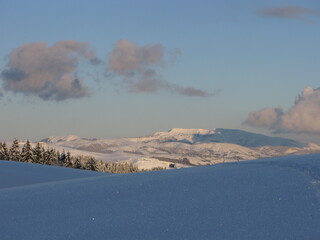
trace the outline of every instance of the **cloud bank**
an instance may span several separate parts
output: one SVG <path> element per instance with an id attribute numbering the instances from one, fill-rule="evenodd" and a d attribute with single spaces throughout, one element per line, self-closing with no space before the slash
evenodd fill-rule
<path id="1" fill-rule="evenodd" d="M 287 5 L 283 5 L 285 6 L 274 8 L 266 8 L 259 11 L 257 11 L 257 14 L 264 16 L 293 19 L 300 20 L 306 20 L 304 16 L 308 15 L 311 16 L 319 14 L 319 12 L 313 9 L 306 8 L 297 6 Z"/>
<path id="2" fill-rule="evenodd" d="M 309 86 L 303 90 L 301 94 L 297 96 L 294 104 L 289 110 L 285 112 L 280 108 L 265 108 L 259 111 L 249 113 L 248 117 L 244 123 L 245 124 L 250 126 L 263 128 L 267 128 L 276 132 L 287 131 L 291 132 L 304 133 L 320 134 L 320 88 L 314 89 Z"/>
<path id="3" fill-rule="evenodd" d="M 118 41 L 109 56 L 107 69 L 121 78 L 122 82 L 129 92 L 137 93 L 144 92 L 155 92 L 162 89 L 167 90 L 187 96 L 196 96 L 205 97 L 211 95 L 206 91 L 190 87 L 185 87 L 175 84 L 170 83 L 162 79 L 158 72 L 159 68 L 164 67 L 164 58 L 165 52 L 164 47 L 160 44 L 141 46 L 139 46 L 127 40 L 123 39 Z M 179 54 L 179 51 L 175 51 L 175 54 Z"/>
<path id="4" fill-rule="evenodd" d="M 89 90 L 84 84 L 84 80 L 76 76 L 76 72 L 79 61 L 84 59 L 96 65 L 98 60 L 93 50 L 90 49 L 88 43 L 68 40 L 69 41 L 60 41 L 50 46 L 43 42 L 29 43 L 13 49 L 9 55 L 9 61 L 6 69 L 1 72 L 1 77 L 3 81 L 3 86 L 4 90 L 23 94 L 29 96 L 36 96 L 44 100 L 51 100 L 60 101 L 72 98 L 81 98 L 89 95 Z"/>
<path id="5" fill-rule="evenodd" d="M 88 43 L 69 40 L 66 40 L 57 42 L 50 46 L 43 42 L 37 42 L 25 44 L 12 50 L 9 55 L 6 67 L 0 74 L 2 82 L 2 90 L 0 89 L 0 97 L 6 92 L 20 93 L 26 96 L 34 96 L 47 101 L 60 101 L 85 97 L 90 95 L 90 91 L 86 85 L 84 79 L 78 76 L 80 71 L 79 66 L 82 61 L 85 61 L 93 66 L 98 66 L 105 65 L 106 63 L 97 58 L 96 54 L 90 47 Z M 186 87 L 176 84 L 171 83 L 163 79 L 158 72 L 165 64 L 165 57 L 166 53 L 163 46 L 159 44 L 140 46 L 123 39 L 118 41 L 110 53 L 107 61 L 107 71 L 106 76 L 118 77 L 121 81 L 122 85 L 129 92 L 133 93 L 152 92 L 156 92 L 160 90 L 165 90 L 187 96 L 191 96 L 206 97 L 212 95 L 206 91 L 192 87 Z M 172 62 L 181 53 L 177 49 L 167 54 Z M 88 71 L 86 76 L 90 76 Z"/>

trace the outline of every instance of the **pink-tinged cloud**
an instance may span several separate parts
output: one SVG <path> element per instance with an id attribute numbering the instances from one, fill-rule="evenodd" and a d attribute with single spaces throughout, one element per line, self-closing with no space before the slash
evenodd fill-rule
<path id="1" fill-rule="evenodd" d="M 113 74 L 121 77 L 122 82 L 127 90 L 134 93 L 147 92 L 155 92 L 161 90 L 166 90 L 187 96 L 197 96 L 204 97 L 212 95 L 204 90 L 198 89 L 191 87 L 185 87 L 175 84 L 173 84 L 163 79 L 158 72 L 165 64 L 165 52 L 164 47 L 160 44 L 149 45 L 143 46 L 139 46 L 127 40 L 123 39 L 118 41 L 109 56 L 107 69 L 113 73 Z M 176 50 L 172 52 L 170 58 L 175 59 L 177 55 L 181 54 L 180 50 Z"/>
<path id="2" fill-rule="evenodd" d="M 308 15 L 313 16 L 319 14 L 319 11 L 317 11 L 313 9 L 290 5 L 284 5 L 284 6 L 272 8 L 266 8 L 259 11 L 257 11 L 257 14 L 264 16 L 272 17 L 285 18 L 300 20 L 308 20 L 304 17 Z"/>
<path id="3" fill-rule="evenodd" d="M 279 120 L 283 114 L 283 112 L 281 108 L 265 108 L 257 112 L 253 112 L 249 113 L 249 115 L 247 119 L 244 123 L 248 125 L 260 128 L 267 128 L 272 129 L 278 124 Z"/>
<path id="4" fill-rule="evenodd" d="M 72 98 L 81 98 L 89 95 L 89 90 L 84 84 L 84 80 L 76 76 L 76 72 L 78 64 L 81 60 L 86 60 L 95 65 L 98 60 L 94 52 L 86 42 L 66 41 L 60 41 L 50 46 L 43 42 L 28 43 L 12 50 L 9 56 L 9 61 L 6 69 L 1 72 L 1 77 L 3 81 L 3 86 L 6 91 L 11 91 L 17 93 L 21 93 L 28 96 L 36 96 L 44 100 L 51 100 L 60 101 Z"/>
<path id="5" fill-rule="evenodd" d="M 244 124 L 251 126 L 271 129 L 276 131 L 288 131 L 292 132 L 303 133 L 320 134 L 320 88 L 314 89 L 309 86 L 304 89 L 301 94 L 297 96 L 294 105 L 288 111 L 284 112 L 279 108 L 265 108 L 259 111 L 250 113 Z"/>
<path id="6" fill-rule="evenodd" d="M 109 57 L 109 61 L 108 61 L 110 69 L 116 73 L 123 75 L 129 75 L 133 72 L 138 71 L 143 71 L 150 68 L 150 67 L 160 65 L 162 62 L 164 52 L 163 48 L 161 44 L 149 45 L 140 47 L 135 44 L 124 39 L 117 42 Z"/>

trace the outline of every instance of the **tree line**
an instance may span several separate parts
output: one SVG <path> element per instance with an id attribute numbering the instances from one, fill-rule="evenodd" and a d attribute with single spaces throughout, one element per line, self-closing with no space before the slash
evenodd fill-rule
<path id="1" fill-rule="evenodd" d="M 91 156 L 82 156 L 84 155 L 71 156 L 70 152 L 65 152 L 64 150 L 60 152 L 52 148 L 45 149 L 39 142 L 33 147 L 28 139 L 20 150 L 19 139 L 14 139 L 12 145 L 8 147 L 6 142 L 0 142 L 0 160 L 4 160 L 22 162 L 32 163 L 57 166 L 80 169 L 103 172 L 114 173 L 131 173 L 144 171 L 146 170 L 140 170 L 131 163 L 129 162 L 107 162 L 98 160 Z M 161 170 L 165 168 L 154 168 L 151 170 Z"/>

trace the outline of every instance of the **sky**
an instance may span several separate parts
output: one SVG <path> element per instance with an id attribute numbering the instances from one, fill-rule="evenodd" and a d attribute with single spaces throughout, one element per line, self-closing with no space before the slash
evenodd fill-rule
<path id="1" fill-rule="evenodd" d="M 316 0 L 295 0 L 291 1 L 273 0 L 214 1 L 120 0 L 63 1 L 31 0 L 0 0 L 0 139 L 7 140 L 15 138 L 37 140 L 52 136 L 76 135 L 93 138 L 108 138 L 135 137 L 176 128 L 224 128 L 241 129 L 276 136 L 284 136 L 305 141 L 320 142 L 320 29 L 320 2 Z"/>

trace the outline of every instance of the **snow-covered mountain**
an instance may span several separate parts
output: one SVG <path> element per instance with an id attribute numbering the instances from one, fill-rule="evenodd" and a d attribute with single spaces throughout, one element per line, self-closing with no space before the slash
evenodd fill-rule
<path id="1" fill-rule="evenodd" d="M 170 142 L 168 141 L 190 143 L 190 144 L 199 143 L 209 143 L 213 142 L 224 143 L 230 143 L 252 148 L 266 146 L 276 146 L 299 147 L 304 147 L 307 145 L 293 140 L 284 138 L 276 137 L 271 137 L 260 134 L 252 133 L 240 130 L 229 129 L 217 128 L 213 130 L 199 129 L 190 129 L 174 128 L 167 132 L 158 132 L 148 138 L 153 139 L 158 139 L 159 141 Z"/>
<path id="2" fill-rule="evenodd" d="M 157 132 L 151 135 L 137 138 L 105 139 L 91 139 L 74 136 L 52 137 L 42 140 L 42 142 L 50 147 L 67 150 L 75 154 L 94 155 L 96 158 L 108 161 L 130 161 L 135 163 L 139 168 L 166 167 L 171 163 L 175 163 L 176 167 L 184 167 L 196 165 L 203 165 L 252 159 L 274 156 L 315 152 L 320 151 L 320 147 L 317 145 L 306 144 L 290 139 L 275 137 L 269 137 L 261 134 L 257 134 L 239 130 L 217 128 L 212 130 L 200 129 L 190 129 L 174 128 L 167 132 Z"/>
<path id="3" fill-rule="evenodd" d="M 285 138 L 275 137 L 270 137 L 265 135 L 247 132 L 241 130 L 229 129 L 217 128 L 213 130 L 199 129 L 192 129 L 174 128 L 166 132 L 157 132 L 149 136 L 136 138 L 128 138 L 125 140 L 140 142 L 149 142 L 154 141 L 163 143 L 168 142 L 180 142 L 192 144 L 199 143 L 208 143 L 213 142 L 224 143 L 228 143 L 240 145 L 246 147 L 276 146 L 301 147 L 306 147 L 308 144 L 303 143 L 293 140 Z M 72 135 L 68 136 L 58 137 L 51 137 L 42 141 L 53 143 L 78 141 L 80 140 L 89 141 L 95 141 L 98 139 L 92 139 L 82 138 Z"/>
<path id="4" fill-rule="evenodd" d="M 145 240 L 156 239 L 187 240 L 202 239 L 240 240 L 257 239 L 261 240 L 280 239 L 299 239 L 318 240 L 320 235 L 320 154 L 264 159 L 183 169 L 121 175 L 113 175 L 95 172 L 16 162 L 0 161 L 0 240 L 47 240 L 66 239 L 70 240 L 109 239 L 115 240 L 134 239 Z"/>

